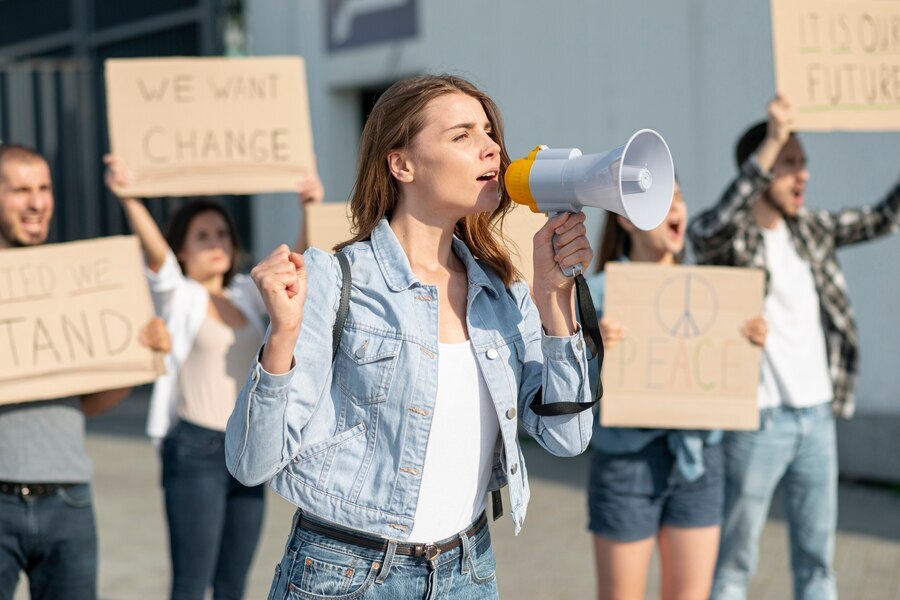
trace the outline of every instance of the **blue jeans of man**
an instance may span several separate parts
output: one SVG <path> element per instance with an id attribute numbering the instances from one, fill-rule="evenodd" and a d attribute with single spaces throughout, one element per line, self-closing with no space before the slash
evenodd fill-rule
<path id="1" fill-rule="evenodd" d="M 224 433 L 181 421 L 173 429 L 163 442 L 163 481 L 172 565 L 172 600 L 202 600 L 208 587 L 212 586 L 215 600 L 242 599 L 248 573 L 261 531 L 264 509 L 264 489 L 262 485 L 249 488 L 242 485 L 230 475 L 226 469 L 224 451 Z"/>
<path id="2" fill-rule="evenodd" d="M 97 540 L 90 484 L 77 484 L 44 496 L 5 494 L 0 493 L 0 600 L 11 600 L 21 571 L 28 576 L 31 600 L 95 600 L 97 593 Z"/>
<path id="3" fill-rule="evenodd" d="M 832 566 L 837 518 L 837 456 L 835 426 L 830 405 L 824 404 L 802 409 L 779 408 L 762 410 L 761 430 L 753 432 L 730 432 L 725 436 L 726 476 L 725 516 L 712 596 L 713 600 L 743 600 L 746 596 L 747 584 L 757 565 L 759 537 L 768 514 L 771 500 L 777 484 L 782 482 L 789 537 L 794 597 L 799 600 L 831 600 L 837 597 L 834 574 Z"/>

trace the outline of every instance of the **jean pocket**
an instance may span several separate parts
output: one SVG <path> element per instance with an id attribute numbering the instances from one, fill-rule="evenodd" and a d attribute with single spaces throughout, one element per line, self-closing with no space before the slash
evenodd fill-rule
<path id="1" fill-rule="evenodd" d="M 485 584 L 494 581 L 496 576 L 496 563 L 492 548 L 492 546 L 489 532 L 485 526 L 484 534 L 476 535 L 471 541 L 469 561 L 470 561 L 470 568 L 469 570 L 472 581 L 477 584 Z"/>
<path id="2" fill-rule="evenodd" d="M 383 402 L 387 400 L 400 350 L 401 340 L 361 330 L 347 329 L 342 338 L 339 352 L 335 360 L 335 377 L 338 385 L 342 392 L 357 405 L 365 405 Z"/>
<path id="3" fill-rule="evenodd" d="M 165 439 L 163 443 L 163 456 L 167 455 L 171 458 L 183 459 L 207 459 L 214 457 L 218 454 L 222 455 L 224 461 L 224 448 L 222 443 L 217 440 L 203 437 L 183 434 L 176 434 Z"/>
<path id="4" fill-rule="evenodd" d="M 289 581 L 290 598 L 309 600 L 321 599 L 342 600 L 349 600 L 361 597 L 374 583 L 377 571 L 373 561 L 334 549 L 308 543 L 302 545 L 297 554 L 294 568 Z"/>
<path id="5" fill-rule="evenodd" d="M 61 500 L 69 507 L 78 509 L 89 508 L 92 504 L 92 494 L 89 486 L 85 485 L 78 485 L 74 486 L 60 488 L 57 493 Z"/>

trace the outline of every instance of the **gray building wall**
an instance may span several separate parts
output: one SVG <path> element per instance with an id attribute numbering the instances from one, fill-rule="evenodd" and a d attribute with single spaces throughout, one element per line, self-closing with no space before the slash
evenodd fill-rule
<path id="1" fill-rule="evenodd" d="M 774 94 L 769 3 L 732 0 L 683 0 L 679 2 L 572 0 L 554 2 L 535 0 L 405 0 L 415 4 L 418 33 L 412 37 L 329 51 L 325 0 L 247 0 L 249 44 L 252 54 L 298 54 L 306 58 L 316 153 L 329 200 L 346 200 L 352 184 L 361 122 L 360 91 L 420 72 L 453 72 L 470 78 L 496 99 L 504 114 L 510 155 L 523 156 L 538 143 L 595 152 L 621 145 L 635 129 L 656 128 L 669 142 L 691 214 L 711 205 L 735 173 L 732 143 L 745 126 L 764 117 L 766 102 Z M 900 370 L 895 366 L 900 353 L 900 314 L 894 306 L 900 294 L 900 239 L 894 238 L 843 251 L 840 256 L 850 285 L 863 342 L 858 418 L 841 426 L 841 465 L 846 475 L 900 481 L 900 461 L 896 460 L 900 430 Z M 803 134 L 812 174 L 807 196 L 813 205 L 831 209 L 878 201 L 898 178 L 898 133 Z M 294 236 L 298 217 L 295 200 L 260 199 L 253 208 L 257 257 Z M 403 5 L 404 0 L 357 0 L 356 5 L 375 9 Z M 589 224 L 598 231 L 603 215 L 592 210 Z"/>

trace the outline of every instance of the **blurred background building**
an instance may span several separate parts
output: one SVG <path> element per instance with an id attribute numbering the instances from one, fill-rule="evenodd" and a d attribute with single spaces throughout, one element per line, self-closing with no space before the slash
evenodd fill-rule
<path id="1" fill-rule="evenodd" d="M 50 155 L 65 204 L 55 234 L 61 240 L 122 231 L 120 211 L 103 193 L 99 157 L 107 146 L 101 60 L 108 57 L 216 54 L 302 55 L 306 61 L 317 160 L 329 200 L 346 200 L 353 181 L 358 141 L 366 115 L 380 92 L 399 78 L 425 72 L 453 72 L 471 79 L 494 97 L 503 111 L 510 155 L 523 156 L 538 143 L 595 152 L 621 145 L 635 129 L 656 128 L 668 140 L 691 215 L 711 205 L 736 172 L 732 145 L 745 127 L 764 118 L 766 104 L 775 92 L 769 6 L 767 2 L 684 0 L 679 2 L 582 0 L 247 0 L 145 0 L 139 3 L 110 0 L 0 0 L 0 138 L 35 144 Z M 900 313 L 893 302 L 900 294 L 900 240 L 896 237 L 840 253 L 860 326 L 862 361 L 857 418 L 840 426 L 840 458 L 843 475 L 879 481 L 900 481 L 900 368 Z M 813 175 L 806 195 L 812 205 L 831 209 L 879 201 L 898 179 L 900 133 L 831 133 L 802 135 Z M 284 195 L 230 203 L 256 257 L 294 238 L 299 217 L 295 198 Z M 589 215 L 590 228 L 598 234 L 603 215 L 598 210 Z M 161 219 L 168 204 L 156 200 L 150 204 Z"/>
<path id="2" fill-rule="evenodd" d="M 122 211 L 103 185 L 101 158 L 109 150 L 102 62 L 108 58 L 151 56 L 193 56 L 243 53 L 241 0 L 143 0 L 134 3 L 117 0 L 0 0 L 0 139 L 34 146 L 51 160 L 57 204 L 50 241 L 65 241 L 126 232 Z M 250 211 L 248 203 L 239 199 L 223 199 L 241 227 L 242 239 L 250 239 Z M 151 210 L 161 223 L 184 199 L 148 201 Z"/>

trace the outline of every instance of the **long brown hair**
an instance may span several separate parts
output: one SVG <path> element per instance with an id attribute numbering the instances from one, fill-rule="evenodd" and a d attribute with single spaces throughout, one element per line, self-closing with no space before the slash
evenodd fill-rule
<path id="1" fill-rule="evenodd" d="M 493 129 L 493 138 L 500 147 L 500 167 L 501 179 L 510 161 L 504 142 L 502 119 L 498 108 L 491 98 L 468 81 L 458 76 L 446 75 L 421 75 L 397 81 L 381 95 L 370 113 L 361 137 L 356 178 L 351 195 L 350 208 L 353 238 L 335 246 L 335 251 L 356 242 L 368 240 L 382 217 L 391 218 L 399 197 L 399 186 L 388 169 L 387 156 L 392 151 L 408 148 L 412 140 L 424 127 L 424 110 L 430 101 L 443 95 L 461 93 L 472 97 L 480 102 Z M 516 279 L 524 279 L 511 260 L 502 229 L 503 219 L 512 207 L 511 199 L 501 185 L 499 205 L 493 212 L 466 216 L 457 223 L 454 232 L 466 245 L 475 257 L 493 269 L 501 278 L 507 287 Z"/>
<path id="2" fill-rule="evenodd" d="M 616 261 L 623 257 L 627 257 L 631 249 L 631 239 L 629 234 L 621 225 L 618 220 L 618 215 L 612 212 L 607 212 L 602 234 L 599 243 L 598 261 L 596 272 L 603 272 L 607 263 Z"/>

